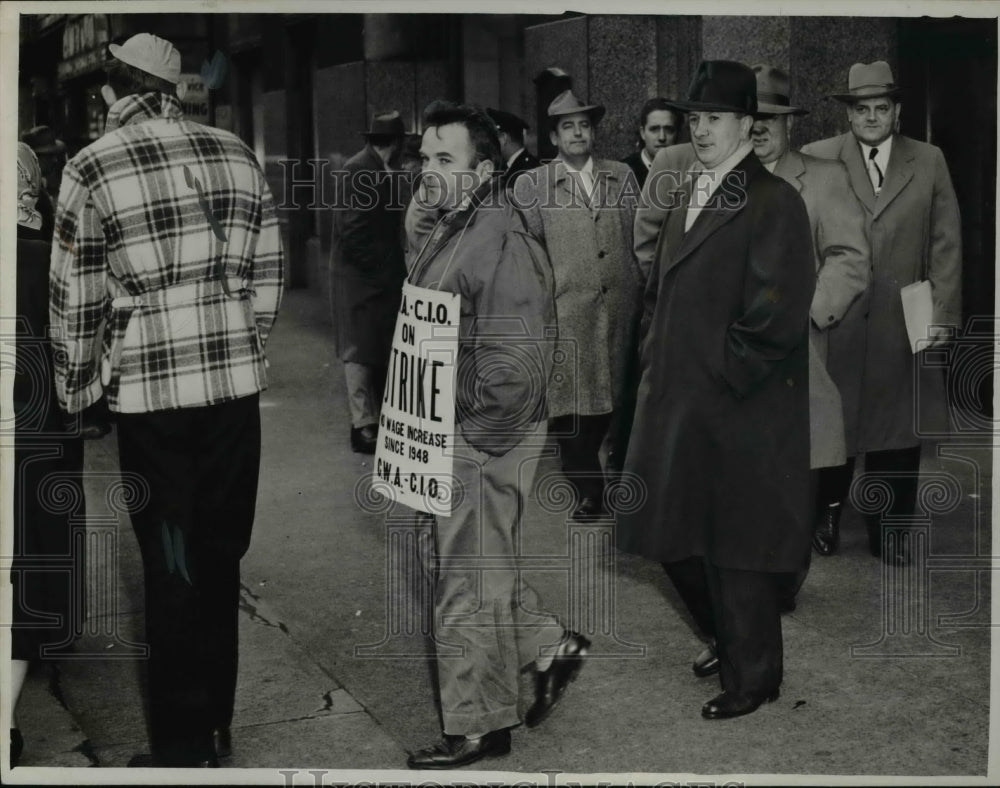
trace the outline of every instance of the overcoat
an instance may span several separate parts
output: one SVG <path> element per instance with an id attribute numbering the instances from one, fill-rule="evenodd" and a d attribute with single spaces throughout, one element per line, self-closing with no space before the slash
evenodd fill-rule
<path id="1" fill-rule="evenodd" d="M 641 294 L 641 277 L 634 259 L 632 231 L 637 194 L 625 185 L 633 179 L 626 164 L 594 158 L 593 163 L 595 190 L 589 202 L 560 159 L 518 176 L 513 187 L 514 203 L 522 209 L 528 229 L 544 241 L 554 272 L 556 314 L 558 329 L 553 368 L 548 387 L 548 414 L 550 418 L 566 414 L 595 415 L 612 412 L 627 397 L 627 379 L 636 336 Z"/>
<path id="2" fill-rule="evenodd" d="M 870 251 L 864 229 L 863 211 L 849 186 L 845 169 L 839 163 L 822 160 L 789 150 L 776 162 L 773 173 L 792 185 L 803 199 L 809 217 L 817 281 L 810 312 L 810 467 L 817 468 L 839 465 L 846 461 L 845 414 L 855 414 L 862 365 L 846 366 L 839 371 L 839 380 L 833 380 L 826 367 L 829 335 L 836 331 L 848 309 L 861 309 L 859 301 L 870 284 Z M 647 261 L 651 256 L 665 216 L 664 206 L 669 202 L 670 192 L 696 161 L 692 146 L 687 143 L 669 147 L 657 155 L 652 168 L 655 182 L 646 193 L 637 212 L 635 235 L 638 255 Z M 856 404 L 842 408 L 842 399 Z"/>
<path id="3" fill-rule="evenodd" d="M 870 248 L 865 234 L 863 209 L 850 189 L 845 168 L 838 163 L 823 160 L 788 150 L 776 163 L 773 173 L 790 183 L 802 197 L 809 215 L 817 280 L 810 311 L 810 410 L 811 468 L 841 465 L 846 462 L 848 435 L 854 435 L 862 368 L 860 364 L 841 365 L 831 372 L 828 368 L 829 343 L 834 340 L 847 313 L 862 311 L 860 301 L 869 288 L 871 277 Z"/>
<path id="4" fill-rule="evenodd" d="M 403 187 L 404 173 L 388 171 L 378 153 L 369 145 L 345 163 L 343 172 L 339 174 L 340 184 L 334 218 L 331 254 L 331 295 L 337 355 L 341 360 L 383 367 L 388 359 L 406 271 L 404 259 L 402 222 L 408 194 Z"/>
<path id="5" fill-rule="evenodd" d="M 905 328 L 900 291 L 901 287 L 928 278 L 933 290 L 934 323 L 958 326 L 961 319 L 961 236 L 958 204 L 944 157 L 937 147 L 899 135 L 894 136 L 883 188 L 876 198 L 857 140 L 849 133 L 803 146 L 802 152 L 822 158 L 839 160 L 846 166 L 851 187 L 864 209 L 866 233 L 871 247 L 873 278 L 870 294 L 859 309 L 851 309 L 830 340 L 828 366 L 836 381 L 860 364 L 863 372 L 857 399 L 848 394 L 847 407 L 856 407 L 857 429 L 848 431 L 848 453 L 907 448 L 920 443 L 914 426 L 946 427 L 942 370 L 923 364 L 917 371 Z M 915 420 L 915 401 L 920 403 L 920 418 Z M 914 387 L 915 373 L 919 375 L 920 386 Z"/>
<path id="6" fill-rule="evenodd" d="M 691 184 L 687 181 L 667 216 L 644 295 L 640 350 L 641 373 L 635 422 L 624 468 L 644 484 L 644 502 L 632 511 L 618 513 L 618 547 L 663 562 L 701 555 L 716 566 L 750 571 L 793 572 L 805 567 L 810 548 L 809 473 L 808 320 L 815 279 L 809 221 L 802 200 L 790 185 L 766 171 L 751 151 L 737 164 L 685 234 L 684 225 Z"/>
<path id="7" fill-rule="evenodd" d="M 644 184 L 650 170 L 642 159 L 641 150 L 636 150 L 621 160 L 628 165 L 632 171 L 636 179 L 637 185 L 641 188 Z"/>
<path id="8" fill-rule="evenodd" d="M 525 149 L 522 149 L 518 155 L 510 164 L 499 176 L 501 185 L 508 188 L 520 173 L 533 169 L 539 166 L 539 160 Z"/>

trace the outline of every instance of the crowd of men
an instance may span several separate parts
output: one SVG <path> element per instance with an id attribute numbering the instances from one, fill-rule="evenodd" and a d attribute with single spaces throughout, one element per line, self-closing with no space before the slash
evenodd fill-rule
<path id="1" fill-rule="evenodd" d="M 558 154 L 541 164 L 524 147 L 526 123 L 511 113 L 440 101 L 425 109 L 419 146 L 422 174 L 402 201 L 396 189 L 406 135 L 398 112 L 379 113 L 343 173 L 348 192 L 366 172 L 368 187 L 336 211 L 331 269 L 337 351 L 344 367 L 353 451 L 373 454 L 391 339 L 404 282 L 459 295 L 461 307 L 453 471 L 466 492 L 449 517 L 417 513 L 431 536 L 423 565 L 435 580 L 435 642 L 463 647 L 465 658 L 436 660 L 444 738 L 409 757 L 411 768 L 449 768 L 510 752 L 510 728 L 518 724 L 518 672 L 532 668 L 536 692 L 524 723 L 536 727 L 550 715 L 584 663 L 590 642 L 545 610 L 517 570 L 515 543 L 540 446 L 548 436 L 558 444 L 563 471 L 577 494 L 568 517 L 583 522 L 615 518 L 618 548 L 662 563 L 707 644 L 692 666 L 698 677 L 719 676 L 720 690 L 701 709 L 708 720 L 745 715 L 778 696 L 782 679 L 781 612 L 792 609 L 812 554 L 832 555 L 856 459 L 891 492 L 887 514 L 902 522 L 914 509 L 921 450 L 912 419 L 915 356 L 908 339 L 899 288 L 927 279 L 934 309 L 928 345 L 945 341 L 960 317 L 961 246 L 957 202 L 940 149 L 899 135 L 900 91 L 886 62 L 854 65 L 842 94 L 849 132 L 791 150 L 791 123 L 807 111 L 791 103 L 788 75 L 773 66 L 706 60 L 683 99 L 650 98 L 637 121 L 638 147 L 618 162 L 594 155 L 604 109 L 565 90 L 548 105 L 546 133 Z M 145 480 L 149 492 L 131 513 L 145 570 L 151 748 L 135 765 L 215 766 L 228 754 L 236 672 L 239 561 L 250 543 L 260 452 L 258 394 L 266 385 L 264 347 L 280 303 L 282 255 L 272 197 L 252 152 L 232 134 L 183 120 L 174 91 L 181 63 L 174 46 L 142 33 L 111 49 L 107 132 L 65 165 L 50 261 L 55 392 L 64 413 L 80 412 L 103 397 L 117 417 L 122 470 Z M 607 502 L 606 481 L 619 471 L 643 479 L 647 498 L 633 512 L 617 514 Z M 870 552 L 897 566 L 909 561 L 905 540 L 884 540 L 879 517 L 868 517 Z M 524 352 L 526 338 L 536 340 L 535 379 L 504 356 Z M 512 317 L 518 325 L 516 350 L 502 327 Z"/>

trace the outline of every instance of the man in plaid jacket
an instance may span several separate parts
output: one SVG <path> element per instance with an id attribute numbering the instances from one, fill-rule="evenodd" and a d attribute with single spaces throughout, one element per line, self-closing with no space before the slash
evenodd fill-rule
<path id="1" fill-rule="evenodd" d="M 103 396 L 117 417 L 120 464 L 124 478 L 137 480 L 128 502 L 143 561 L 146 596 L 146 636 L 149 647 L 149 727 L 152 755 L 135 757 L 129 765 L 214 766 L 227 754 L 237 672 L 237 620 L 240 560 L 248 548 L 253 523 L 260 456 L 259 392 L 266 387 L 264 348 L 281 299 L 283 256 L 273 199 L 255 155 L 231 133 L 184 120 L 175 90 L 180 74 L 180 55 L 171 43 L 150 34 L 137 34 L 120 46 L 112 44 L 104 97 L 110 107 L 104 136 L 80 152 L 66 166 L 59 196 L 50 278 L 56 385 L 61 408 L 75 414 Z"/>

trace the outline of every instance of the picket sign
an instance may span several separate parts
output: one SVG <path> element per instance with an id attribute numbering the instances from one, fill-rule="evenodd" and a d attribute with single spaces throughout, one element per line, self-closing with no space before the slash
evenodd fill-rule
<path id="1" fill-rule="evenodd" d="M 455 386 L 459 335 L 460 295 L 404 284 L 401 304 L 395 328 L 381 411 L 372 487 L 381 494 L 416 510 L 440 516 L 450 516 L 453 497 L 453 437 L 455 433 Z"/>

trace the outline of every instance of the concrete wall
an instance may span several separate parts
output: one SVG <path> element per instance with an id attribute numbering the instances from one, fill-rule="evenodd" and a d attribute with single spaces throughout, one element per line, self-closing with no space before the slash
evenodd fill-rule
<path id="1" fill-rule="evenodd" d="M 605 105 L 607 114 L 601 124 L 597 138 L 596 150 L 606 158 L 618 160 L 632 152 L 636 146 L 639 114 L 643 103 L 649 98 L 658 95 L 657 64 L 656 52 L 657 42 L 656 17 L 635 15 L 591 16 L 588 33 L 590 81 L 590 102 Z"/>

